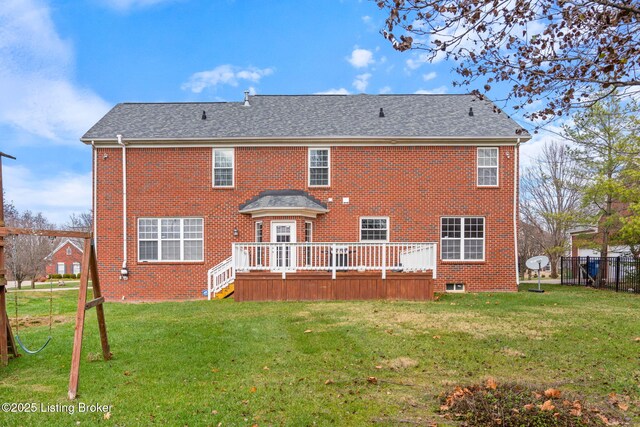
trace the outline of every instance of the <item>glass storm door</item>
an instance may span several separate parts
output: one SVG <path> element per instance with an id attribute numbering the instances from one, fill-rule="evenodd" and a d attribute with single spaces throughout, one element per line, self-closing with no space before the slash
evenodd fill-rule
<path id="1" fill-rule="evenodd" d="M 273 269 L 282 271 L 282 269 L 289 271 L 295 270 L 296 263 L 295 260 L 295 247 L 288 244 L 296 242 L 296 226 L 295 222 L 271 222 L 271 243 L 278 243 L 272 247 L 271 265 Z"/>

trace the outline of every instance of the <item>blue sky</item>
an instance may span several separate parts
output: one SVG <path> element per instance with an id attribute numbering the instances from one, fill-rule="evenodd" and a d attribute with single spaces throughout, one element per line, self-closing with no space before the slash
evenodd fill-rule
<path id="1" fill-rule="evenodd" d="M 89 210 L 91 203 L 91 149 L 79 141 L 80 136 L 117 102 L 240 101 L 246 88 L 257 94 L 377 93 L 460 93 L 468 90 L 452 87 L 451 63 L 442 60 L 432 65 L 421 60 L 418 52 L 395 52 L 378 32 L 384 22 L 384 13 L 378 10 L 374 2 L 365 0 L 296 0 L 290 1 L 236 0 L 3 0 L 0 9 L 0 150 L 16 156 L 18 161 L 3 160 L 5 196 L 21 210 L 42 211 L 52 221 L 63 224 L 71 213 Z M 523 149 L 525 162 L 538 144 L 534 142 Z"/>

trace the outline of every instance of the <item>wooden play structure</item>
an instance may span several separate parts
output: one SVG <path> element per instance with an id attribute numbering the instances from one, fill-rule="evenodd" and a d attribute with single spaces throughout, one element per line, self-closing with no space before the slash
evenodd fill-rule
<path id="1" fill-rule="evenodd" d="M 111 354 L 107 334 L 103 304 L 105 299 L 101 294 L 97 263 L 92 233 L 88 232 L 53 230 L 42 230 L 6 227 L 4 221 L 4 212 L 2 178 L 2 157 L 15 158 L 0 151 L 0 366 L 7 366 L 9 361 L 9 355 L 16 359 L 19 355 L 6 307 L 6 293 L 7 281 L 5 275 L 5 256 L 4 251 L 5 237 L 11 235 L 22 235 L 79 238 L 84 239 L 84 250 L 81 267 L 81 273 L 72 356 L 68 393 L 69 399 L 76 399 L 79 381 L 79 374 L 84 326 L 85 322 L 86 311 L 95 308 L 97 316 L 104 361 L 111 359 Z M 89 276 L 92 278 L 93 299 L 87 301 Z"/>

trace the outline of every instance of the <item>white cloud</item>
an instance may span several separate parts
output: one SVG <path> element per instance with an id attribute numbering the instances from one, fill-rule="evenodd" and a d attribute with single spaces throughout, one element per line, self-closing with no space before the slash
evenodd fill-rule
<path id="1" fill-rule="evenodd" d="M 390 86 L 385 86 L 379 89 L 379 94 L 388 94 L 392 92 L 392 90 Z"/>
<path id="2" fill-rule="evenodd" d="M 43 212 L 49 221 L 59 224 L 66 222 L 71 212 L 79 213 L 90 209 L 92 202 L 92 173 L 78 173 L 66 172 L 46 174 L 39 177 L 23 166 L 12 166 L 6 163 L 3 168 L 5 175 L 6 200 L 14 203 L 17 209 L 21 211 L 29 209 L 34 212 Z"/>
<path id="3" fill-rule="evenodd" d="M 314 94 L 319 95 L 349 95 L 350 93 L 347 89 L 343 88 L 342 88 L 337 89 L 333 88 L 328 90 L 314 93 Z"/>
<path id="4" fill-rule="evenodd" d="M 414 53 L 411 58 L 407 59 L 405 63 L 408 70 L 415 70 L 419 68 L 428 62 L 428 58 L 429 58 L 428 54 L 424 53 L 416 54 Z"/>
<path id="5" fill-rule="evenodd" d="M 262 69 L 251 67 L 244 69 L 232 65 L 227 64 L 218 66 L 212 70 L 197 72 L 190 76 L 189 80 L 180 87 L 184 90 L 190 90 L 195 93 L 200 93 L 205 89 L 209 87 L 215 87 L 219 85 L 223 85 L 238 86 L 240 80 L 243 80 L 254 83 L 258 83 L 263 77 L 273 74 L 273 68 L 266 68 Z"/>
<path id="6" fill-rule="evenodd" d="M 366 15 L 361 17 L 362 21 L 366 24 L 370 23 L 372 18 L 370 16 Z"/>
<path id="7" fill-rule="evenodd" d="M 427 73 L 422 76 L 424 81 L 429 81 L 434 79 L 437 77 L 437 73 L 435 72 L 430 72 L 428 73 Z"/>
<path id="8" fill-rule="evenodd" d="M 363 74 L 357 75 L 355 79 L 352 84 L 356 89 L 359 92 L 363 93 L 365 92 L 367 87 L 368 87 L 369 81 L 372 75 L 369 73 L 365 73 Z"/>
<path id="9" fill-rule="evenodd" d="M 73 50 L 71 44 L 60 37 L 52 21 L 49 8 L 41 0 L 7 0 L 0 9 L 0 98 L 0 123 L 58 142 L 66 141 L 77 145 L 77 138 L 81 135 L 108 110 L 109 105 L 90 89 L 77 86 L 71 78 L 74 65 Z"/>
<path id="10" fill-rule="evenodd" d="M 102 0 L 102 3 L 111 8 L 121 11 L 127 11 L 131 9 L 148 7 L 156 5 L 163 3 L 167 3 L 177 1 L 175 0 Z"/>
<path id="11" fill-rule="evenodd" d="M 374 63 L 373 57 L 373 53 L 369 50 L 357 48 L 352 51 L 351 56 L 346 59 L 353 67 L 358 68 L 364 68 L 373 63 Z"/>
<path id="12" fill-rule="evenodd" d="M 433 89 L 421 89 L 414 92 L 416 94 L 443 94 L 447 93 L 448 89 L 448 87 L 443 85 Z"/>

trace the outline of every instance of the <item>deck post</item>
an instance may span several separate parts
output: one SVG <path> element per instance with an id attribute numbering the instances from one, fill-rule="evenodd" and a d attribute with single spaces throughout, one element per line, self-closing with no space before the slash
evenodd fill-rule
<path id="1" fill-rule="evenodd" d="M 331 256 L 332 258 L 332 279 L 335 280 L 336 278 L 336 266 L 337 256 L 336 252 L 337 248 L 335 243 L 333 243 L 332 246 Z"/>
<path id="2" fill-rule="evenodd" d="M 290 259 L 291 254 L 290 253 L 288 258 L 287 258 L 285 249 L 286 249 L 285 245 L 283 242 L 281 245 L 281 258 L 282 278 L 284 280 L 286 280 L 286 266 L 287 260 L 291 263 L 291 257 Z"/>
<path id="3" fill-rule="evenodd" d="M 382 265 L 382 280 L 385 280 L 386 278 L 386 252 L 387 244 L 385 243 L 383 243 L 381 247 L 382 251 L 381 259 Z"/>

